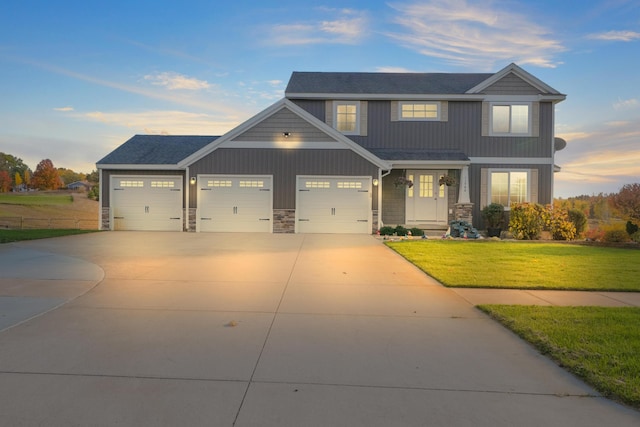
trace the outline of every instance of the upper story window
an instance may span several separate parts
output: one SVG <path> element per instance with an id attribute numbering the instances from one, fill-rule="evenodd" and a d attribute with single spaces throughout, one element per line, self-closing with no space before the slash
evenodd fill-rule
<path id="1" fill-rule="evenodd" d="M 406 120 L 427 121 L 431 120 L 436 121 L 440 119 L 440 102 L 400 102 L 400 111 L 399 120 Z"/>
<path id="2" fill-rule="evenodd" d="M 491 115 L 490 122 L 491 126 L 491 130 L 490 134 L 494 136 L 531 136 L 531 122 L 532 111 L 530 103 L 492 103 L 490 111 Z"/>
<path id="3" fill-rule="evenodd" d="M 346 134 L 359 134 L 360 113 L 359 102 L 353 102 L 341 101 L 339 102 L 335 102 L 334 107 L 334 118 L 335 128 L 339 131 Z"/>

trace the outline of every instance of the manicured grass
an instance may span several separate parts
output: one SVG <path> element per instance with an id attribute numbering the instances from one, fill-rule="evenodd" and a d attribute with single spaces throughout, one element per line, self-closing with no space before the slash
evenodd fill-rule
<path id="1" fill-rule="evenodd" d="M 392 248 L 411 262 L 446 286 L 453 287 L 576 290 L 619 291 L 640 291 L 640 250 L 576 245 L 557 243 L 537 243 L 494 241 L 407 240 L 386 243 Z"/>
<path id="2" fill-rule="evenodd" d="M 26 229 L 24 230 L 0 230 L 0 243 L 6 243 L 27 240 L 31 240 L 48 238 L 87 233 L 98 231 L 96 230 L 64 229 Z"/>
<path id="3" fill-rule="evenodd" d="M 558 364 L 584 380 L 605 396 L 640 409 L 640 339 L 640 308 L 634 307 L 611 308 L 595 307 L 560 307 L 538 306 L 485 305 L 478 307 L 534 345 L 539 351 L 555 360 Z"/>
<path id="4" fill-rule="evenodd" d="M 73 195 L 65 194 L 32 193 L 34 194 L 0 194 L 0 204 L 7 204 L 31 206 L 60 205 L 65 205 L 73 203 Z"/>

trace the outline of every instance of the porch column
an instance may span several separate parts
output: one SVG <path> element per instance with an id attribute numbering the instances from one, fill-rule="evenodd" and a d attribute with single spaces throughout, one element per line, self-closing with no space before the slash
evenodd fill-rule
<path id="1" fill-rule="evenodd" d="M 455 206 L 455 219 L 465 221 L 472 225 L 473 219 L 473 205 L 470 201 L 469 188 L 469 170 L 468 166 L 464 166 L 461 170 L 460 178 L 458 202 Z"/>
<path id="2" fill-rule="evenodd" d="M 470 204 L 469 185 L 469 170 L 468 166 L 464 166 L 461 170 L 459 187 L 459 191 L 458 204 Z"/>

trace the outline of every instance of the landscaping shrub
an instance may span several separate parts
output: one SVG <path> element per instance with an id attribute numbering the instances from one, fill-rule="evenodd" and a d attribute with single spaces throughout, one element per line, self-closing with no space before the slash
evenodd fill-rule
<path id="1" fill-rule="evenodd" d="M 542 205 L 530 203 L 522 203 L 520 204 L 515 204 L 511 206 L 509 225 L 509 231 L 513 234 L 516 239 L 525 240 L 530 240 L 539 239 L 541 233 L 546 225 L 548 214 Z"/>
<path id="2" fill-rule="evenodd" d="M 567 211 L 560 209 L 555 209 L 550 206 L 547 209 L 547 222 L 546 226 L 551 233 L 554 240 L 573 240 L 576 236 L 576 227 L 569 217 Z"/>
<path id="3" fill-rule="evenodd" d="M 629 241 L 630 237 L 625 230 L 618 228 L 612 228 L 604 231 L 603 241 L 606 242 L 616 243 Z"/>
<path id="4" fill-rule="evenodd" d="M 602 241 L 604 237 L 604 231 L 598 227 L 592 229 L 588 229 L 585 233 L 585 238 L 590 241 Z"/>
<path id="5" fill-rule="evenodd" d="M 627 232 L 630 236 L 639 231 L 639 226 L 635 224 L 630 221 L 627 221 L 626 226 L 626 230 Z"/>
<path id="6" fill-rule="evenodd" d="M 584 212 L 578 209 L 569 209 L 567 212 L 569 220 L 572 222 L 575 227 L 576 231 L 576 237 L 581 237 L 586 230 L 587 224 L 587 217 Z"/>
<path id="7" fill-rule="evenodd" d="M 414 227 L 409 230 L 411 232 L 412 236 L 422 236 L 424 233 L 422 229 L 415 227 Z"/>
<path id="8" fill-rule="evenodd" d="M 397 236 L 406 236 L 408 230 L 404 227 L 400 225 L 399 225 L 395 228 L 395 232 Z"/>
<path id="9" fill-rule="evenodd" d="M 394 234 L 395 230 L 395 228 L 390 226 L 384 226 L 380 228 L 380 235 L 385 236 L 385 235 L 390 236 Z"/>
<path id="10" fill-rule="evenodd" d="M 630 237 L 633 242 L 640 243 L 640 231 L 637 231 L 630 236 Z"/>

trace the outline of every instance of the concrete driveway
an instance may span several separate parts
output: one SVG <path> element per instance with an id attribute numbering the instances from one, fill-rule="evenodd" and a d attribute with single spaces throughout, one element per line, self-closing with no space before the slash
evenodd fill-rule
<path id="1" fill-rule="evenodd" d="M 0 307 L 17 307 L 0 332 L 0 425 L 59 426 L 81 425 L 182 426 L 570 426 L 639 426 L 640 413 L 606 400 L 474 308 L 466 299 L 427 277 L 373 237 L 350 235 L 292 235 L 107 232 L 0 246 Z"/>

